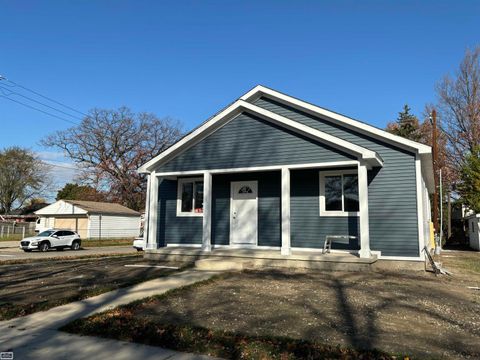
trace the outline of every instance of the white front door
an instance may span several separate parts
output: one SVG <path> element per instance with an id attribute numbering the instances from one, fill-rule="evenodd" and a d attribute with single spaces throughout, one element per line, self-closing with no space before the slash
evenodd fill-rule
<path id="1" fill-rule="evenodd" d="M 258 211 L 258 181 L 239 181 L 231 183 L 231 205 L 230 228 L 230 245 L 257 245 Z"/>

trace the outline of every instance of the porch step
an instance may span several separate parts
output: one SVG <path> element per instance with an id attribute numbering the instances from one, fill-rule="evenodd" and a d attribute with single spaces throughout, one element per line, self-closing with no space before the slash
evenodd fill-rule
<path id="1" fill-rule="evenodd" d="M 205 252 L 197 248 L 162 248 L 164 249 L 148 250 L 145 253 L 145 258 L 152 260 L 158 259 L 159 260 L 177 261 L 195 264 L 196 269 L 206 270 L 229 271 L 241 271 L 247 269 L 273 269 L 278 268 L 323 270 L 340 271 L 372 271 L 377 260 L 376 255 L 369 258 L 360 258 L 351 254 L 342 254 L 338 253 L 326 254 L 321 254 L 321 252 L 307 252 L 303 251 L 295 252 L 288 256 L 281 255 L 279 251 L 270 251 L 235 249 L 217 249 L 210 252 Z"/>
<path id="2" fill-rule="evenodd" d="M 245 263 L 249 260 L 237 259 L 211 258 L 208 258 L 195 261 L 195 268 L 199 270 L 218 271 L 241 271 L 245 269 Z"/>
<path id="3" fill-rule="evenodd" d="M 352 262 L 351 259 L 338 257 L 319 260 L 320 259 L 288 259 L 260 258 L 224 257 L 209 257 L 195 261 L 195 266 L 198 270 L 219 271 L 240 271 L 250 269 L 296 269 L 328 270 L 343 271 L 368 271 L 372 270 L 371 266 L 372 262 Z"/>

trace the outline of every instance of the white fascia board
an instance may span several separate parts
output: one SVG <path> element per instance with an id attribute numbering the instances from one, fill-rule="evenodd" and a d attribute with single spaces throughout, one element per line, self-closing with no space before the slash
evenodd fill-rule
<path id="1" fill-rule="evenodd" d="M 320 115 L 331 121 L 345 126 L 370 136 L 378 138 L 388 143 L 404 148 L 418 152 L 420 154 L 431 153 L 431 147 L 390 133 L 365 123 L 359 121 L 300 100 L 260 85 L 258 85 L 240 98 L 241 100 L 248 101 L 255 100 L 264 95 L 287 105 L 295 107 L 303 111 L 316 115 Z"/>
<path id="2" fill-rule="evenodd" d="M 340 168 L 349 167 L 354 167 L 358 166 L 359 160 L 348 160 L 346 161 L 323 162 L 319 163 L 309 163 L 285 165 L 260 166 L 256 167 L 228 168 L 219 169 L 179 171 L 165 172 L 156 172 L 155 175 L 164 178 L 169 178 L 174 181 L 179 176 L 187 176 L 200 175 L 204 172 L 207 171 L 213 174 L 223 174 L 245 172 L 254 172 L 271 171 L 280 170 L 285 167 L 291 170 L 323 168 L 331 168 L 336 167 Z"/>
<path id="3" fill-rule="evenodd" d="M 376 152 L 357 145 L 329 134 L 324 132 L 302 124 L 298 122 L 277 114 L 265 109 L 242 100 L 240 100 L 241 104 L 244 109 L 252 112 L 256 115 L 260 116 L 266 120 L 277 124 L 318 141 L 325 143 L 333 147 L 341 150 L 361 157 L 361 159 L 366 161 L 373 166 L 383 166 L 383 161 Z"/>
<path id="4" fill-rule="evenodd" d="M 383 166 L 383 161 L 376 152 L 367 149 L 321 131 L 302 124 L 242 100 L 238 100 L 208 121 L 163 152 L 139 168 L 138 172 L 143 173 L 147 173 L 151 171 L 153 166 L 161 162 L 169 159 L 177 155 L 181 152 L 187 149 L 189 144 L 191 145 L 201 140 L 223 125 L 237 116 L 244 111 L 252 113 L 268 121 L 289 129 L 318 141 L 324 143 L 348 153 L 353 154 L 368 162 L 370 166 Z"/>
<path id="5" fill-rule="evenodd" d="M 199 127 L 160 154 L 141 166 L 138 170 L 139 173 L 148 173 L 151 171 L 151 167 L 155 165 L 164 159 L 174 155 L 178 152 L 188 143 L 197 138 L 202 138 L 202 134 L 206 133 L 210 134 L 210 130 L 217 127 L 220 121 L 225 122 L 239 114 L 241 112 L 240 107 L 240 101 L 238 100 L 229 106 Z"/>
<path id="6" fill-rule="evenodd" d="M 432 154 L 430 153 L 426 153 L 424 154 L 420 154 L 421 165 L 421 169 L 422 175 L 425 181 L 429 194 L 433 194 L 435 190 L 434 180 L 433 163 Z"/>

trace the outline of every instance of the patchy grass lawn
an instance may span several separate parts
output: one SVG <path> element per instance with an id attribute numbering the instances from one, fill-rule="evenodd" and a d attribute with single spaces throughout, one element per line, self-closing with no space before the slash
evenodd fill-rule
<path id="1" fill-rule="evenodd" d="M 466 286 L 480 286 L 480 274 L 470 262 L 480 261 L 480 253 L 447 252 L 441 261 L 454 273 L 455 277 L 436 277 L 430 273 L 409 271 L 360 273 L 345 272 L 301 273 L 271 272 L 247 272 L 225 275 L 214 280 L 176 290 L 161 296 L 147 299 L 73 322 L 64 328 L 70 332 L 121 339 L 228 358 L 245 359 L 294 359 L 307 358 L 376 359 L 391 358 L 386 354 L 408 355 L 418 358 L 480 358 L 480 291 L 471 290 Z"/>
<path id="2" fill-rule="evenodd" d="M 438 260 L 448 269 L 452 268 L 456 273 L 462 277 L 467 278 L 471 276 L 475 278 L 477 275 L 480 276 L 480 253 L 472 251 L 444 251 Z"/>
<path id="3" fill-rule="evenodd" d="M 12 234 L 8 235 L 5 235 L 1 237 L 0 238 L 0 242 L 7 241 L 18 241 L 22 240 L 23 237 L 22 234 Z M 36 235 L 34 234 L 25 234 L 25 237 L 34 236 Z"/>
<path id="4" fill-rule="evenodd" d="M 133 240 L 135 239 L 131 238 L 125 239 L 126 238 L 122 238 L 118 239 L 108 239 L 100 240 L 96 239 L 88 240 L 82 240 L 82 247 L 96 247 L 115 246 L 124 246 L 122 245 L 129 246 L 133 246 Z"/>
<path id="5" fill-rule="evenodd" d="M 44 310 L 67 303 L 93 296 L 119 288 L 129 286 L 147 280 L 170 274 L 176 270 L 169 269 L 124 267 L 128 264 L 149 264 L 138 256 L 121 256 L 117 257 L 98 257 L 87 259 L 80 259 L 38 261 L 16 264 L 0 264 L 0 321 Z"/>

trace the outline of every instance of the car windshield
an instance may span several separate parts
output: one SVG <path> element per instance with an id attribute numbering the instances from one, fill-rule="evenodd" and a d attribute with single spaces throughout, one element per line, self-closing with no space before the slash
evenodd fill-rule
<path id="1" fill-rule="evenodd" d="M 48 237 L 52 235 L 54 232 L 55 234 L 55 231 L 49 230 L 45 231 L 44 231 L 38 234 L 38 236 L 43 237 Z"/>

